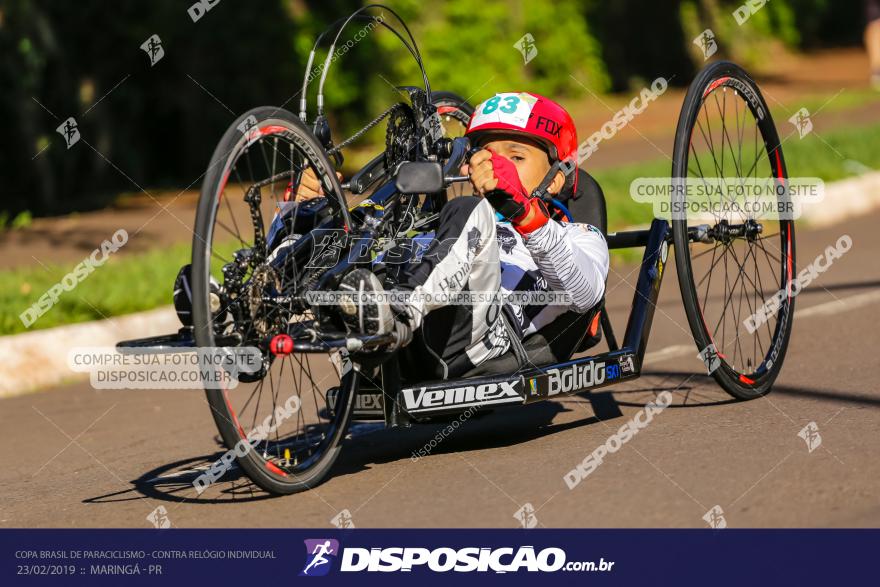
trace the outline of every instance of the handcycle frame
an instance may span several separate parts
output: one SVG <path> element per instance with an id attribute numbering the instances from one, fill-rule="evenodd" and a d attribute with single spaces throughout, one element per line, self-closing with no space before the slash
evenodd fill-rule
<path id="1" fill-rule="evenodd" d="M 655 218 L 648 229 L 609 233 L 606 238 L 609 249 L 645 247 L 622 344 L 618 344 L 605 308 L 600 309 L 602 329 L 609 348 L 606 352 L 544 365 L 532 365 L 510 375 L 485 375 L 415 383 L 402 381 L 396 353 L 389 356 L 374 352 L 392 341 L 391 335 L 361 335 L 339 332 L 323 332 L 320 336 L 293 323 L 286 334 L 292 336 L 292 353 L 325 353 L 343 350 L 348 352 L 357 370 L 363 360 L 381 367 L 381 390 L 377 390 L 380 400 L 370 402 L 370 406 L 359 405 L 358 399 L 368 396 L 361 393 L 359 376 L 354 391 L 352 418 L 356 420 L 384 420 L 387 427 L 405 426 L 428 418 L 458 414 L 465 411 L 525 404 L 596 389 L 639 377 L 663 277 L 673 239 L 669 221 Z M 385 181 L 350 213 L 341 194 L 333 195 L 346 210 L 343 230 L 359 238 L 370 240 L 377 235 L 372 228 L 354 229 L 359 219 L 355 210 L 367 203 L 393 211 L 403 194 L 396 183 L 398 170 L 379 169 L 378 159 L 366 164 L 344 187 L 358 194 L 381 181 Z M 170 352 L 195 346 L 192 336 L 182 331 L 176 335 L 119 342 L 117 348 L 124 352 Z M 318 282 L 319 289 L 355 266 L 370 266 L 369 250 L 350 250 L 345 258 L 325 270 Z M 469 144 L 466 139 L 451 140 L 449 157 L 442 169 L 444 187 L 467 178 L 445 175 L 455 171 L 467 155 Z M 317 229 L 301 235 L 294 248 L 315 247 Z M 689 227 L 688 240 L 699 240 L 701 227 Z M 436 201 L 427 196 L 423 211 L 435 212 L 428 203 Z M 334 409 L 335 398 L 328 394 L 328 408 Z"/>

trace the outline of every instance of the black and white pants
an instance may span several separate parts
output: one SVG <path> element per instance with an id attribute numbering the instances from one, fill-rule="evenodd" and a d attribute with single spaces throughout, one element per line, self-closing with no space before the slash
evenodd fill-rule
<path id="1" fill-rule="evenodd" d="M 421 379 L 445 379 L 458 376 L 488 360 L 502 355 L 511 347 L 510 335 L 501 314 L 501 305 L 484 295 L 472 303 L 443 303 L 444 299 L 463 293 L 476 292 L 483 294 L 501 291 L 501 271 L 494 210 L 486 199 L 474 197 L 459 197 L 448 202 L 442 209 L 438 228 L 433 240 L 420 259 L 403 270 L 398 287 L 412 292 L 408 313 L 414 332 L 414 341 L 402 350 L 401 365 L 405 376 Z"/>

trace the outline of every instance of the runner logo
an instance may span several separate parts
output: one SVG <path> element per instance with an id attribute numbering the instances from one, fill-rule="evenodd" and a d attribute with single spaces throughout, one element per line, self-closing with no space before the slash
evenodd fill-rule
<path id="1" fill-rule="evenodd" d="M 721 364 L 720 356 L 713 342 L 698 353 L 697 358 L 701 359 L 706 367 L 709 374 L 712 374 Z"/>
<path id="2" fill-rule="evenodd" d="M 512 516 L 519 521 L 522 527 L 528 529 L 533 528 L 537 525 L 538 521 L 535 513 L 536 511 L 531 503 L 526 503 Z"/>
<path id="3" fill-rule="evenodd" d="M 727 527 L 727 523 L 724 514 L 723 510 L 720 505 L 715 505 L 703 516 L 703 520 L 706 521 L 709 526 L 714 529 L 723 529 Z"/>
<path id="4" fill-rule="evenodd" d="M 807 446 L 809 454 L 821 445 L 822 441 L 818 426 L 815 421 L 810 421 L 797 435 L 804 440 Z"/>
<path id="5" fill-rule="evenodd" d="M 305 545 L 307 553 L 307 557 L 305 566 L 299 576 L 325 576 L 330 570 L 332 561 L 339 555 L 339 544 L 337 540 L 333 539 L 305 539 Z"/>
<path id="6" fill-rule="evenodd" d="M 437 140 L 443 137 L 444 132 L 440 115 L 436 112 L 426 118 L 422 124 L 423 128 L 427 131 L 428 135 L 434 140 Z"/>
<path id="7" fill-rule="evenodd" d="M 146 40 L 140 47 L 148 56 L 152 67 L 163 58 L 165 52 L 159 36 L 154 34 Z"/>
<path id="8" fill-rule="evenodd" d="M 711 29 L 706 29 L 693 40 L 693 44 L 697 46 L 702 52 L 704 56 L 704 61 L 708 59 L 717 52 L 718 49 L 714 34 Z"/>
<path id="9" fill-rule="evenodd" d="M 348 509 L 343 509 L 335 516 L 330 520 L 331 524 L 338 528 L 343 529 L 351 529 L 355 528 L 355 527 L 351 513 Z"/>
<path id="10" fill-rule="evenodd" d="M 813 130 L 813 124 L 811 120 L 809 111 L 805 108 L 801 108 L 792 116 L 788 119 L 790 123 L 794 125 L 798 132 L 800 140 L 807 135 Z"/>
<path id="11" fill-rule="evenodd" d="M 251 129 L 257 125 L 256 117 L 253 115 L 248 115 L 236 128 L 243 134 L 247 134 Z"/>
<path id="12" fill-rule="evenodd" d="M 522 55 L 524 60 L 524 64 L 527 64 L 539 53 L 534 38 L 530 33 L 526 33 L 513 45 Z"/>
<path id="13" fill-rule="evenodd" d="M 160 505 L 154 509 L 146 518 L 156 529 L 163 529 L 169 528 L 172 526 L 167 510 L 164 506 Z"/>
<path id="14" fill-rule="evenodd" d="M 76 121 L 73 117 L 69 117 L 65 122 L 58 126 L 56 130 L 64 138 L 67 148 L 69 149 L 80 140 L 80 133 L 78 129 L 78 125 Z"/>
<path id="15" fill-rule="evenodd" d="M 419 567 L 438 573 L 492 572 L 496 573 L 537 572 L 555 572 L 561 570 L 587 570 L 576 561 L 566 562 L 566 554 L 563 549 L 555 547 L 545 548 L 538 551 L 532 546 L 522 546 L 517 548 L 505 547 L 500 548 L 474 547 L 455 548 L 443 547 L 432 549 L 416 547 L 364 548 L 346 547 L 340 565 L 340 572 L 410 572 Z M 613 563 L 600 566 L 601 570 L 610 570 Z M 589 570 L 596 570 L 597 566 L 590 562 Z"/>

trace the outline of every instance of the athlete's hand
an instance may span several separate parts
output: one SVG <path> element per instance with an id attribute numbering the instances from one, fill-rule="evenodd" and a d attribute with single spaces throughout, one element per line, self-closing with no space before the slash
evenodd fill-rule
<path id="1" fill-rule="evenodd" d="M 487 149 L 483 149 L 471 156 L 469 172 L 470 179 L 476 193 L 483 196 L 495 191 L 500 191 L 520 202 L 525 202 L 528 198 L 528 194 L 521 182 L 516 166 L 510 159 Z"/>
<path id="2" fill-rule="evenodd" d="M 498 182 L 497 178 L 495 178 L 492 161 L 492 152 L 482 148 L 471 157 L 466 173 L 469 175 L 471 183 L 475 193 L 481 196 L 497 188 Z"/>
<path id="3" fill-rule="evenodd" d="M 521 182 L 517 168 L 511 160 L 489 150 L 484 149 L 471 156 L 469 172 L 472 184 L 476 193 L 486 198 L 498 213 L 515 224 L 522 222 L 529 212 L 531 204 L 528 194 Z"/>
<path id="4" fill-rule="evenodd" d="M 317 177 L 313 169 L 309 167 L 302 173 L 300 182 L 295 193 L 295 201 L 301 202 L 324 196 L 324 192 L 320 182 Z M 285 201 L 290 199 L 289 189 L 285 194 Z M 342 178 L 342 173 L 336 172 L 337 177 L 341 182 Z"/>

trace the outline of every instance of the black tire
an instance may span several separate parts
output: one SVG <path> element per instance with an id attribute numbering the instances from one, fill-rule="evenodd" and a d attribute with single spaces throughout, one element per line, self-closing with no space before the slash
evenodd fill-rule
<path id="1" fill-rule="evenodd" d="M 217 259 L 226 260 L 223 253 L 215 249 L 215 227 L 231 232 L 234 224 L 240 246 L 257 248 L 250 212 L 241 198 L 245 186 L 261 178 L 275 176 L 277 161 L 286 168 L 285 157 L 292 169 L 298 161 L 315 169 L 327 193 L 345 202 L 331 163 L 311 132 L 291 113 L 275 107 L 259 107 L 242 114 L 225 133 L 214 151 L 202 186 L 197 211 L 192 256 L 194 333 L 196 344 L 201 347 L 214 346 L 216 329 L 210 308 L 209 275 L 217 270 Z M 294 391 L 303 407 L 308 398 L 302 394 L 303 377 L 310 377 L 317 424 L 306 421 L 305 407 L 296 412 L 296 430 L 290 433 L 291 418 L 278 422 L 277 430 L 236 459 L 244 472 L 258 487 L 275 494 L 289 494 L 312 488 L 323 480 L 337 458 L 349 424 L 359 379 L 356 369 L 340 370 L 334 409 L 328 408 L 327 387 L 320 388 L 312 376 L 311 357 L 329 357 L 325 355 L 289 355 L 275 358 L 265 349 L 268 373 L 256 382 L 245 407 L 229 390 L 205 389 L 215 424 L 226 447 L 233 450 L 247 436 L 245 416 L 249 407 L 253 409 L 255 422 L 286 402 L 280 390 L 285 383 L 285 364 L 292 366 L 286 377 L 300 377 Z M 267 196 L 262 207 L 264 231 L 275 204 Z M 244 133 L 238 127 L 250 118 L 254 124 Z M 261 149 L 265 168 L 254 170 L 253 158 L 259 167 Z M 263 389 L 268 380 L 272 394 L 266 400 Z M 278 200 L 276 184 L 266 187 Z M 277 391 L 273 374 L 280 364 Z M 347 221 L 347 213 L 339 213 L 341 224 Z M 257 394 L 256 408 L 250 403 Z M 247 330 L 243 344 L 255 344 L 247 340 Z M 250 180 L 240 177 L 250 172 Z M 242 192 L 234 193 L 236 184 Z M 282 193 L 287 179 L 280 186 Z"/>
<path id="2" fill-rule="evenodd" d="M 731 161 L 737 178 L 746 178 L 786 185 L 788 178 L 779 137 L 768 107 L 755 83 L 741 67 L 729 62 L 715 62 L 703 69 L 690 86 L 681 111 L 676 132 L 672 171 L 673 183 L 672 210 L 678 210 L 672 221 L 677 274 L 688 322 L 698 349 L 703 353 L 707 348 L 717 352 L 717 360 L 709 352 L 705 359 L 712 375 L 722 388 L 737 399 L 753 399 L 769 392 L 781 369 L 790 338 L 794 312 L 794 302 L 789 284 L 796 271 L 794 224 L 792 219 L 777 214 L 775 218 L 754 217 L 740 209 L 724 217 L 714 211 L 729 203 L 718 199 L 719 208 L 713 208 L 712 241 L 692 242 L 687 233 L 695 224 L 684 194 L 674 189 L 684 187 L 686 178 L 709 185 L 708 176 L 726 177 L 725 164 Z M 755 330 L 749 320 L 778 291 L 783 298 L 777 312 Z M 724 272 L 712 288 L 712 274 L 720 271 L 723 258 Z M 726 126 L 735 120 L 727 115 L 729 109 L 736 113 L 734 132 Z M 721 287 L 721 302 L 709 296 Z M 717 110 L 721 128 L 710 123 Z M 708 263 L 709 268 L 699 281 L 695 277 Z M 720 165 L 718 161 L 718 138 L 712 135 L 720 130 Z M 736 263 L 736 276 L 730 276 L 729 266 Z M 729 308 L 733 332 L 727 332 Z M 741 329 L 753 338 L 743 341 Z M 789 200 L 786 194 L 779 197 L 779 204 Z M 737 140 L 736 149 L 730 137 L 731 132 Z M 713 311 L 721 313 L 717 323 Z M 717 186 L 729 183 L 717 179 Z M 708 149 L 697 152 L 698 145 Z M 779 234 L 769 234 L 777 227 Z"/>
<path id="3" fill-rule="evenodd" d="M 444 91 L 433 91 L 432 96 L 432 102 L 438 109 L 445 138 L 455 138 L 464 135 L 474 112 L 474 106 L 456 93 Z M 473 193 L 468 183 L 456 183 L 446 189 L 448 199 L 452 199 Z"/>
<path id="4" fill-rule="evenodd" d="M 434 91 L 432 94 L 432 103 L 438 108 L 438 112 L 442 118 L 447 117 L 460 123 L 466 128 L 474 112 L 474 106 L 465 99 L 456 93 L 444 91 Z"/>

